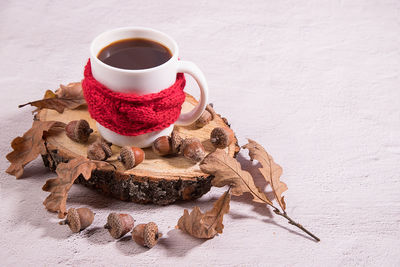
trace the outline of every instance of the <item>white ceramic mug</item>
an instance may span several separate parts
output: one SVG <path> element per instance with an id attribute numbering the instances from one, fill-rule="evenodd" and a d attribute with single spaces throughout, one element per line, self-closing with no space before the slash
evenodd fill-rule
<path id="1" fill-rule="evenodd" d="M 198 119 L 204 110 L 208 101 L 208 87 L 202 71 L 193 63 L 188 61 L 178 60 L 179 50 L 176 42 L 169 36 L 163 33 L 149 28 L 137 27 L 126 27 L 112 30 L 102 33 L 93 40 L 90 47 L 90 60 L 93 77 L 111 90 L 123 93 L 132 93 L 138 95 L 143 95 L 158 92 L 169 87 L 175 83 L 177 73 L 188 73 L 196 80 L 201 92 L 198 105 L 191 111 L 187 113 L 181 114 L 175 124 L 180 125 L 189 125 Z M 166 62 L 158 66 L 152 68 L 136 70 L 130 70 L 113 67 L 104 63 L 97 58 L 98 54 L 103 48 L 116 41 L 131 38 L 140 38 L 149 39 L 165 46 L 171 51 L 172 57 Z M 129 145 L 143 148 L 151 145 L 159 136 L 170 135 L 173 129 L 174 124 L 162 130 L 148 133 L 136 136 L 126 136 L 116 133 L 97 123 L 97 127 L 100 133 L 105 139 L 114 144 L 121 146 Z"/>

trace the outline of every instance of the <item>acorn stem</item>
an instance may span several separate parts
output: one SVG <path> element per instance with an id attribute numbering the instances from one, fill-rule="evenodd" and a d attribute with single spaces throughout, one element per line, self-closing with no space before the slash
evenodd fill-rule
<path id="1" fill-rule="evenodd" d="M 160 232 L 156 234 L 155 237 L 156 240 L 160 239 L 163 235 L 162 236 L 162 232 L 161 234 Z"/>

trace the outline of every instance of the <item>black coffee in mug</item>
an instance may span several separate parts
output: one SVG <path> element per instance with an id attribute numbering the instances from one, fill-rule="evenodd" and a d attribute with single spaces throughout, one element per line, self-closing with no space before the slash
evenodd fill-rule
<path id="1" fill-rule="evenodd" d="M 134 38 L 130 39 L 125 39 L 114 42 L 105 47 L 98 53 L 97 58 L 106 64 L 116 68 L 132 70 L 146 69 L 158 66 L 168 61 L 172 56 L 172 54 L 168 48 L 161 44 L 154 41 L 142 38 Z"/>

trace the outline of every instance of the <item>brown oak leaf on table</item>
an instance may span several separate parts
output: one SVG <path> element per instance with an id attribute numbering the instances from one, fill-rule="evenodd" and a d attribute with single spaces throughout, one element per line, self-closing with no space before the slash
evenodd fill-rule
<path id="1" fill-rule="evenodd" d="M 242 169 L 240 163 L 236 159 L 231 157 L 222 149 L 217 149 L 216 151 L 209 154 L 205 158 L 200 164 L 200 169 L 205 173 L 210 174 L 215 176 L 212 181 L 212 185 L 218 187 L 222 187 L 226 185 L 230 185 L 232 194 L 236 196 L 241 195 L 246 192 L 250 193 L 253 197 L 253 201 L 261 203 L 273 204 L 272 203 L 263 191 L 255 185 L 253 178 L 250 173 Z"/>
<path id="2" fill-rule="evenodd" d="M 66 202 L 68 195 L 68 193 L 75 180 L 81 175 L 87 180 L 90 179 L 93 170 L 97 168 L 109 165 L 108 163 L 99 161 L 93 161 L 83 157 L 78 157 L 71 160 L 67 163 L 60 163 L 57 167 L 56 172 L 59 177 L 47 180 L 45 184 L 42 188 L 45 191 L 50 192 L 50 194 L 43 203 L 48 210 L 54 212 L 58 212 L 58 218 L 64 218 L 66 214 Z"/>
<path id="3" fill-rule="evenodd" d="M 11 142 L 11 146 L 14 150 L 5 156 L 11 164 L 6 171 L 9 174 L 14 175 L 18 180 L 23 174 L 23 170 L 24 166 L 36 158 L 40 154 L 46 154 L 45 140 L 42 138 L 46 135 L 52 134 L 59 131 L 64 130 L 65 124 L 61 122 L 55 121 L 34 121 L 31 128 L 21 137 L 17 137 Z"/>
<path id="4" fill-rule="evenodd" d="M 61 84 L 59 90 L 58 88 L 54 94 L 51 90 L 47 90 L 43 99 L 26 103 L 26 104 L 19 105 L 20 108 L 29 105 L 37 107 L 33 112 L 44 108 L 56 110 L 57 112 L 62 113 L 65 108 L 72 109 L 77 108 L 86 103 L 83 94 L 82 87 L 80 82 L 76 82 L 74 83 L 70 83 L 66 86 L 62 85 Z"/>
<path id="5" fill-rule="evenodd" d="M 249 139 L 247 144 L 242 147 L 249 150 L 249 155 L 252 160 L 256 160 L 262 165 L 259 169 L 264 178 L 271 186 L 276 199 L 282 209 L 285 210 L 286 206 L 282 193 L 286 191 L 288 188 L 284 182 L 280 181 L 280 177 L 282 174 L 282 167 L 275 163 L 271 155 L 259 144 L 253 140 Z"/>
<path id="6" fill-rule="evenodd" d="M 187 209 L 184 210 L 183 216 L 179 219 L 177 227 L 183 231 L 197 238 L 212 238 L 219 233 L 222 233 L 224 226 L 222 223 L 223 221 L 223 216 L 229 212 L 230 194 L 228 190 L 215 202 L 213 208 L 203 214 L 198 206 L 195 206 L 191 212 L 189 213 Z"/>

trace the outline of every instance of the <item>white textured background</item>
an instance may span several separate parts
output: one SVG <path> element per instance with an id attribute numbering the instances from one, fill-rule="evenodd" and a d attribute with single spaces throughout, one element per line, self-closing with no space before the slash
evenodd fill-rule
<path id="1" fill-rule="evenodd" d="M 1 95 L 0 134 L 0 228 L 0 266 L 52 266 L 56 264 L 81 266 L 148 265 L 191 265 L 328 266 L 400 266 L 400 260 L 400 6 L 398 1 L 104 1 L 0 1 L 0 89 Z M 91 40 L 100 33 L 111 28 L 132 25 L 152 27 L 172 35 L 180 46 L 182 59 L 194 61 L 204 71 L 210 86 L 210 97 L 218 112 L 228 117 L 242 144 L 250 137 L 264 145 L 284 168 L 283 180 L 290 186 L 286 196 L 288 213 L 322 238 L 320 243 L 313 242 L 262 205 L 249 203 L 249 197 L 234 198 L 231 204 L 231 213 L 224 218 L 224 234 L 207 241 L 198 240 L 173 229 L 183 209 L 198 205 L 203 209 L 210 207 L 223 190 L 212 189 L 209 194 L 192 203 L 179 203 L 166 207 L 125 203 L 104 197 L 81 186 L 74 186 L 68 200 L 68 206 L 87 206 L 96 211 L 96 219 L 91 228 L 79 234 L 70 234 L 68 227 L 58 226 L 56 216 L 45 211 L 42 202 L 48 194 L 40 189 L 47 179 L 55 176 L 45 169 L 40 158 L 27 166 L 24 179 L 18 181 L 3 172 L 8 166 L 4 155 L 10 151 L 10 141 L 31 127 L 31 108 L 18 109 L 16 105 L 42 97 L 44 89 L 56 89 L 59 84 L 80 80 Z M 102 227 L 110 211 L 130 212 L 138 222 L 156 221 L 166 237 L 151 251 L 139 247 L 130 240 L 114 241 Z M 193 82 L 189 91 L 196 92 Z"/>

